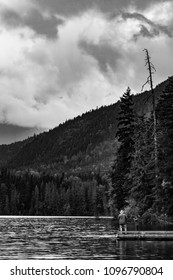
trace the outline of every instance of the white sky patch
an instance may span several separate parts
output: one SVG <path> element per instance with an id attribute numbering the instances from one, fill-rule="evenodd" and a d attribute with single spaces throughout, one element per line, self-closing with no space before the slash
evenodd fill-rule
<path id="1" fill-rule="evenodd" d="M 144 15 L 149 19 L 154 22 L 161 25 L 168 25 L 171 23 L 173 23 L 173 2 L 171 1 L 165 1 L 160 3 L 150 4 L 150 6 L 144 11 Z"/>
<path id="2" fill-rule="evenodd" d="M 133 38 L 134 34 L 138 34 L 140 31 L 140 24 L 138 20 L 136 19 L 128 19 L 125 21 L 123 20 L 121 16 L 120 16 L 114 20 L 114 21 L 110 23 L 108 27 L 107 34 L 109 34 L 111 43 L 115 48 L 119 48 L 122 50 L 126 50 L 130 47 L 132 46 L 130 45 L 135 43 L 130 41 L 134 39 Z"/>
<path id="3" fill-rule="evenodd" d="M 79 94 L 76 100 L 76 102 L 80 108 L 82 104 L 83 110 L 87 105 L 87 109 L 89 110 L 98 106 L 102 106 L 103 105 L 103 101 L 104 99 L 104 104 L 107 104 L 105 97 L 108 94 L 113 91 L 113 87 L 105 77 L 105 76 L 96 69 L 93 69 L 86 78 L 81 81 L 78 85 L 76 89 Z"/>

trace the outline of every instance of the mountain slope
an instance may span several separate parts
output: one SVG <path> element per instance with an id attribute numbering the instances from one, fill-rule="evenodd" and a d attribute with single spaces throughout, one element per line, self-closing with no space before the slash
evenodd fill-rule
<path id="1" fill-rule="evenodd" d="M 81 168 L 87 168 L 91 169 L 100 166 L 104 169 L 109 167 L 114 157 L 114 153 L 118 144 L 115 137 L 117 126 L 117 117 L 119 109 L 119 102 L 112 105 L 102 107 L 96 110 L 93 110 L 66 122 L 51 130 L 40 134 L 28 140 L 9 145 L 0 146 L 0 157 L 2 162 L 7 162 L 10 166 L 19 168 L 24 167 L 33 167 L 37 169 L 49 169 L 53 172 Z M 152 109 L 152 99 L 150 91 L 146 91 L 141 94 L 134 95 L 134 105 L 135 111 L 139 114 L 149 114 Z M 168 81 L 164 81 L 155 88 L 156 101 L 158 99 Z"/>

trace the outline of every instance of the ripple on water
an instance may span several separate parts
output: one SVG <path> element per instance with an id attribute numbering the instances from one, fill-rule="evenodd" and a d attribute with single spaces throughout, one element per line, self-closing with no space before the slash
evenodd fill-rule
<path id="1" fill-rule="evenodd" d="M 115 236 L 117 225 L 112 223 L 111 219 L 100 219 L 98 220 L 86 218 L 66 218 L 55 218 L 48 219 L 44 217 L 34 218 L 23 217 L 21 218 L 5 218 L 1 219 L 0 236 L 0 259 L 148 259 L 149 256 L 152 259 L 173 259 L 173 242 L 152 242 L 136 241 L 132 242 L 124 241 L 116 241 Z"/>

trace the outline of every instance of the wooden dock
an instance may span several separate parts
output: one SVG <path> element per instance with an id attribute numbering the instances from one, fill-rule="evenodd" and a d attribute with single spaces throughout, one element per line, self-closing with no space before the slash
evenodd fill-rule
<path id="1" fill-rule="evenodd" d="M 116 235 L 116 239 L 119 240 L 166 240 L 173 240 L 173 231 L 132 231 L 122 232 L 118 231 Z"/>

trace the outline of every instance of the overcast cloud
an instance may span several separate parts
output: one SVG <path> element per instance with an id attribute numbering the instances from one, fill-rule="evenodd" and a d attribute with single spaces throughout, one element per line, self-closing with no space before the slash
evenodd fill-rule
<path id="1" fill-rule="evenodd" d="M 147 72 L 145 68 L 143 48 L 148 48 L 154 65 L 157 70 L 154 77 L 154 85 L 158 84 L 172 74 L 173 57 L 172 53 L 173 47 L 173 1 L 139 1 L 100 0 L 0 0 L 0 123 L 6 123 L 30 128 L 35 127 L 43 129 L 53 128 L 67 119 L 72 118 L 97 106 L 106 105 L 116 102 L 129 85 L 134 93 L 140 92 L 141 88 L 147 77 Z"/>

